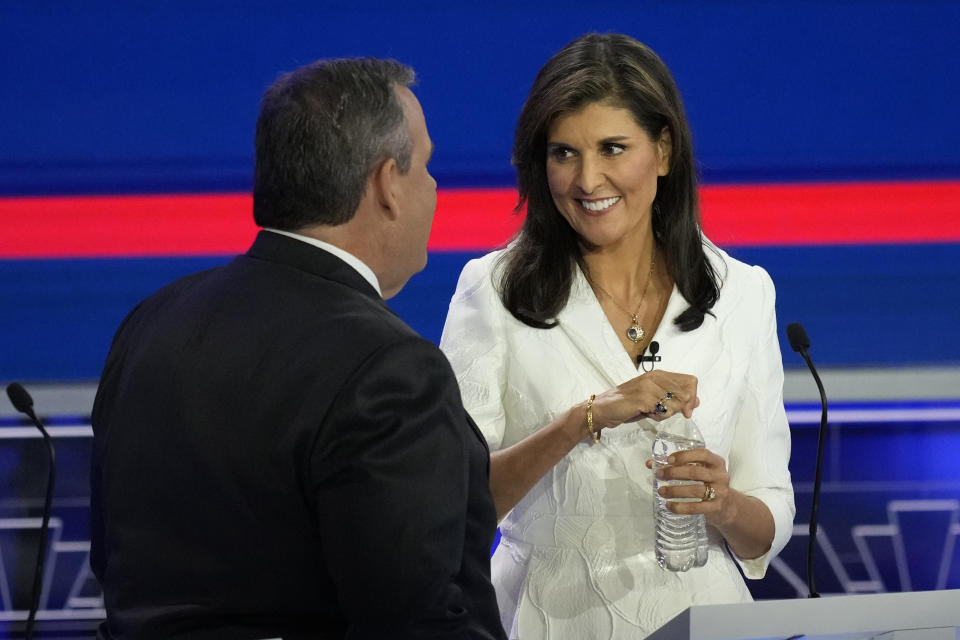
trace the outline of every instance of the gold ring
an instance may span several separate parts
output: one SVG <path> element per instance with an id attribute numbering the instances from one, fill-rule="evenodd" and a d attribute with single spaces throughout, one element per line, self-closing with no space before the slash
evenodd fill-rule
<path id="1" fill-rule="evenodd" d="M 701 501 L 712 501 L 717 497 L 717 492 L 715 488 L 708 484 L 705 484 L 705 491 Z"/>

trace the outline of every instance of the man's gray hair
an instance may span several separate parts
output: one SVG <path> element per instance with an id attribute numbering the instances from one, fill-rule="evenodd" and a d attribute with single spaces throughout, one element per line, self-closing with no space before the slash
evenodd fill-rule
<path id="1" fill-rule="evenodd" d="M 352 218 L 364 194 L 369 174 L 384 160 L 394 157 L 401 172 L 406 173 L 410 168 L 412 145 L 409 129 L 395 90 L 415 83 L 415 73 L 411 68 L 392 60 L 359 58 L 317 61 L 281 76 L 265 91 L 257 124 L 254 188 L 254 215 L 257 225 L 292 231 L 313 224 L 340 225 Z"/>

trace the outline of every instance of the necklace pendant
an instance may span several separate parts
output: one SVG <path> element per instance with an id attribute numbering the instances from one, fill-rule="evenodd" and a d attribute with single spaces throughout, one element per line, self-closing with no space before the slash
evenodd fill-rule
<path id="1" fill-rule="evenodd" d="M 626 337 L 634 343 L 638 343 L 644 339 L 645 335 L 645 331 L 640 326 L 636 320 L 634 320 L 633 324 L 627 329 L 626 333 Z"/>

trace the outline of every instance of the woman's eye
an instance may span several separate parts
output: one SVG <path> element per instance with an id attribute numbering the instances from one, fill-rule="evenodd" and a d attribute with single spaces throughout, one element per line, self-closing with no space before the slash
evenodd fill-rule
<path id="1" fill-rule="evenodd" d="M 549 153 L 552 159 L 556 160 L 561 161 L 568 159 L 574 155 L 573 150 L 568 147 L 562 147 L 558 146 L 556 147 L 551 147 Z"/>
<path id="2" fill-rule="evenodd" d="M 621 154 L 625 149 L 622 145 L 611 143 L 607 143 L 602 146 L 602 153 L 608 156 L 612 156 Z"/>

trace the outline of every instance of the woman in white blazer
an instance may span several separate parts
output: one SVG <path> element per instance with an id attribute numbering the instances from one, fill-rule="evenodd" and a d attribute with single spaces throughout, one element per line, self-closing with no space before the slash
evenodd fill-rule
<path id="1" fill-rule="evenodd" d="M 701 233 L 690 132 L 677 89 L 667 68 L 650 49 L 628 36 L 587 34 L 562 49 L 540 71 L 518 121 L 514 147 L 521 206 L 528 208 L 523 227 L 511 245 L 465 266 L 449 309 L 441 344 L 457 373 L 465 406 L 483 431 L 491 447 L 491 484 L 503 536 L 491 562 L 504 627 L 513 639 L 643 638 L 691 604 L 741 601 L 751 599 L 736 564 L 748 578 L 759 578 L 790 536 L 795 507 L 788 468 L 790 439 L 782 398 L 783 373 L 776 331 L 773 284 L 762 268 L 746 266 L 712 245 Z M 703 483 L 662 489 L 663 496 L 701 499 L 672 505 L 674 512 L 706 514 L 710 545 L 707 565 L 678 574 L 658 567 L 653 551 L 651 447 L 657 422 L 678 412 L 696 418 L 707 448 L 679 453 L 663 477 Z M 638 359 L 655 339 L 662 359 L 652 371 L 638 369 Z"/>

